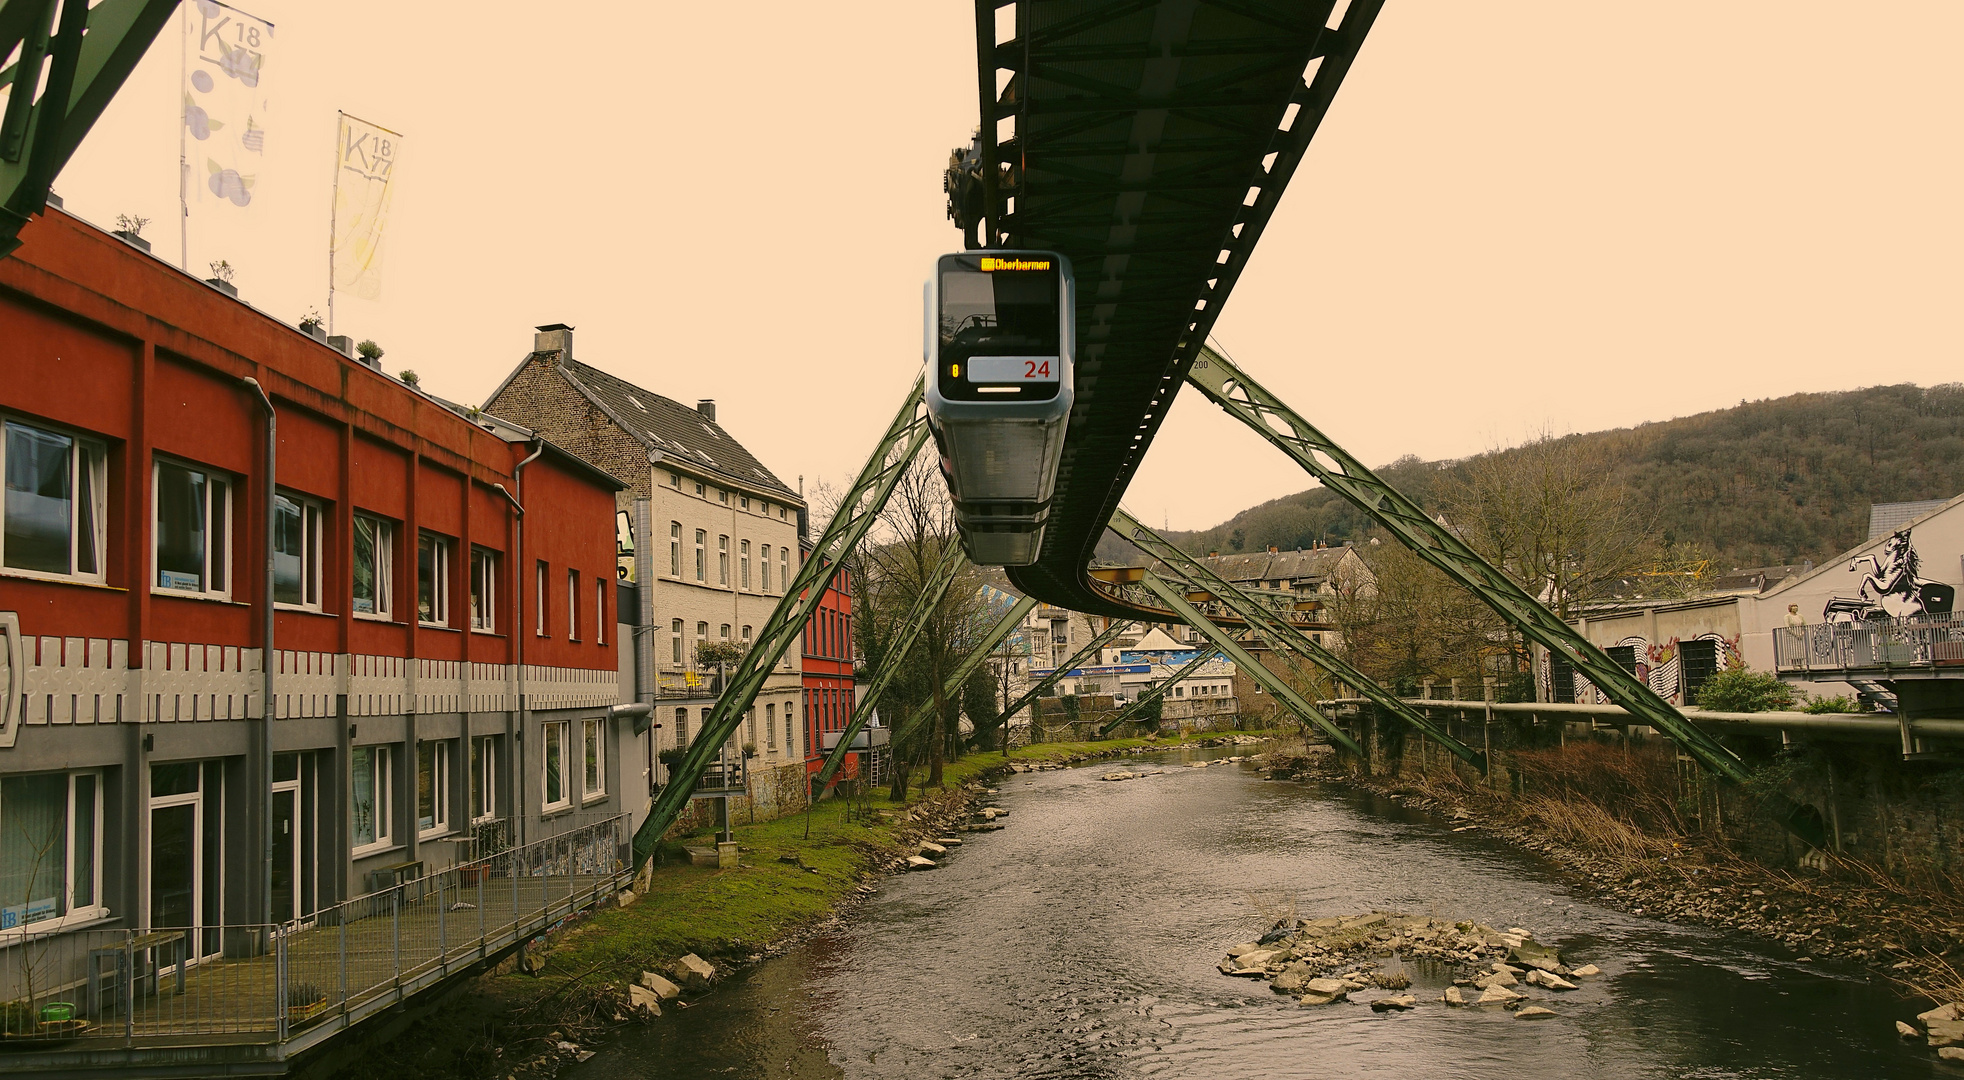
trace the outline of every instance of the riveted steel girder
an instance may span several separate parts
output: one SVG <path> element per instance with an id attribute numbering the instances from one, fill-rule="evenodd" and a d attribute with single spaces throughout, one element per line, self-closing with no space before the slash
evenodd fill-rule
<path id="1" fill-rule="evenodd" d="M 1038 699 L 1075 669 L 1083 665 L 1086 660 L 1096 658 L 1102 650 L 1133 624 L 1123 620 L 1110 620 L 1107 627 L 1076 653 L 1002 709 L 1000 714 L 1006 726 L 1009 718 Z"/>
<path id="2" fill-rule="evenodd" d="M 1168 542 L 1121 509 L 1112 517 L 1111 528 L 1149 555 L 1160 559 L 1169 575 L 1195 589 L 1209 593 L 1261 633 L 1270 644 L 1295 651 L 1484 773 L 1488 765 L 1484 755 L 1448 734 L 1348 662 L 1320 645 L 1257 597 L 1252 596 L 1210 571 L 1205 564 Z"/>
<path id="3" fill-rule="evenodd" d="M 21 48 L 17 62 L 0 72 L 0 87 L 8 87 L 8 104 L 0 119 L 0 258 L 19 247 L 18 231 L 45 207 L 50 186 L 178 6 L 178 0 L 100 0 L 91 7 L 83 0 L 64 2 L 58 27 L 53 25 L 54 0 L 0 0 L 0 59 Z"/>
<path id="4" fill-rule="evenodd" d="M 770 616 L 751 650 L 742 658 L 700 732 L 653 801 L 635 840 L 637 862 L 648 856 L 685 807 L 700 777 L 741 721 L 778 661 L 796 642 L 847 555 L 865 537 L 916 454 L 929 437 L 922 404 L 925 381 L 918 379 L 828 524 Z"/>
<path id="5" fill-rule="evenodd" d="M 1205 636 L 1222 652 L 1239 665 L 1269 693 L 1285 704 L 1302 719 L 1315 725 L 1333 740 L 1359 758 L 1367 760 L 1362 748 L 1346 733 L 1277 675 L 1259 662 L 1232 637 L 1186 600 L 1182 591 L 1148 571 L 1139 582 L 1191 626 Z"/>
<path id="6" fill-rule="evenodd" d="M 884 693 L 898 673 L 936 609 L 968 561 L 960 543 L 950 541 L 922 588 L 922 592 L 897 629 L 885 659 L 864 691 L 859 694 L 854 711 L 837 745 L 828 755 L 817 775 L 817 784 L 821 790 L 829 784 L 844 760 L 852 741 L 874 714 Z"/>
<path id="7" fill-rule="evenodd" d="M 980 639 L 943 683 L 943 698 L 957 694 L 963 684 L 996 646 L 1007 637 L 1029 612 L 1034 609 L 1038 601 L 1032 597 L 1023 597 L 1010 607 Z M 893 739 L 897 743 L 924 725 L 933 714 L 934 702 L 931 697 L 894 729 Z"/>

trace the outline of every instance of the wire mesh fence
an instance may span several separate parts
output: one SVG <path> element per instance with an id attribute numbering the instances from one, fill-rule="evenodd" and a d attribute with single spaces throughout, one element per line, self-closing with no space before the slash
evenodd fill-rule
<path id="1" fill-rule="evenodd" d="M 1964 666 L 1964 623 L 1955 613 L 1945 612 L 1903 618 L 1821 623 L 1813 626 L 1781 627 L 1773 630 L 1776 669 L 1784 671 L 1835 670 L 1883 668 Z"/>
<path id="2" fill-rule="evenodd" d="M 304 1027 L 402 997 L 523 939 L 618 888 L 630 866 L 628 819 L 620 815 L 457 865 L 328 907 L 302 920 L 284 924 L 29 932 L 0 941 L 0 1027 L 8 1041 L 114 1040 L 126 1044 L 163 1037 L 211 1042 L 284 1040 Z"/>

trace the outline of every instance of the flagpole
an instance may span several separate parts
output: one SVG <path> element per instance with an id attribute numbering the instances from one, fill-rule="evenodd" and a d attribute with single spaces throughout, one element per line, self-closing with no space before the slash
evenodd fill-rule
<path id="1" fill-rule="evenodd" d="M 333 336 L 334 320 L 335 272 L 335 252 L 338 229 L 338 187 L 341 173 L 342 133 L 345 127 L 344 121 L 345 113 L 337 109 L 334 163 L 334 179 L 330 189 L 330 238 L 328 254 L 329 278 L 328 282 L 327 321 L 328 335 Z"/>
<path id="2" fill-rule="evenodd" d="M 180 98 L 180 235 L 180 269 L 188 272 L 188 178 L 189 174 L 187 133 L 188 125 L 188 48 L 190 37 L 190 4 L 181 5 L 180 76 L 178 94 Z"/>

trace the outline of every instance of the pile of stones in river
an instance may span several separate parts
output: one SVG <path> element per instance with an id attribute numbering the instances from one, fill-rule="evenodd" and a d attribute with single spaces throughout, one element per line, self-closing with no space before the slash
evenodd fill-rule
<path id="1" fill-rule="evenodd" d="M 1226 976 L 1266 979 L 1274 992 L 1294 996 L 1302 1005 L 1325 1005 L 1346 1000 L 1351 993 L 1375 988 L 1397 992 L 1368 1002 L 1378 1012 L 1405 1011 L 1418 1005 L 1407 974 L 1381 970 L 1381 957 L 1433 961 L 1458 968 L 1459 974 L 1439 999 L 1448 1005 L 1502 1006 L 1523 1020 L 1555 1016 L 1555 1011 L 1531 1002 L 1534 991 L 1562 992 L 1579 988 L 1575 980 L 1601 975 L 1595 964 L 1570 969 L 1553 948 L 1535 942 L 1530 931 L 1514 926 L 1501 931 L 1485 925 L 1389 912 L 1280 922 L 1258 941 L 1232 946 L 1218 967 Z"/>
<path id="2" fill-rule="evenodd" d="M 1178 768 L 1162 768 L 1149 771 L 1124 771 L 1108 773 L 1101 777 L 1102 781 L 1119 782 L 1140 779 L 1145 777 L 1179 772 Z M 1252 760 L 1249 756 L 1237 755 L 1228 757 L 1187 763 L 1184 767 L 1190 769 L 1200 769 L 1219 764 L 1229 764 Z"/>

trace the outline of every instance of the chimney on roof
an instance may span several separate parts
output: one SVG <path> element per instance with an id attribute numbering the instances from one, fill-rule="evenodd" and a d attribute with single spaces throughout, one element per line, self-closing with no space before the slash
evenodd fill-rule
<path id="1" fill-rule="evenodd" d="M 716 407 L 714 399 L 700 399 L 697 406 L 697 410 L 702 417 L 712 423 L 716 421 Z"/>
<path id="2" fill-rule="evenodd" d="M 559 351 L 562 360 L 572 360 L 572 338 L 574 327 L 564 324 L 555 323 L 537 326 L 534 343 L 534 352 Z"/>
<path id="3" fill-rule="evenodd" d="M 1270 554 L 1279 553 L 1279 547 L 1271 544 L 1267 549 Z"/>

